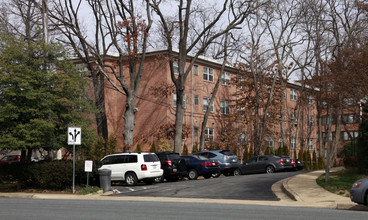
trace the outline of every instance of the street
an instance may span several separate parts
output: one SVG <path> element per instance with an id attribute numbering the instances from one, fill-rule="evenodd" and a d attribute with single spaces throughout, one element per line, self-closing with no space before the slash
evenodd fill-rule
<path id="1" fill-rule="evenodd" d="M 271 190 L 271 186 L 279 180 L 303 173 L 305 171 L 300 171 L 298 172 L 283 172 L 271 174 L 264 174 L 244 175 L 232 177 L 225 177 L 205 179 L 180 181 L 176 182 L 167 182 L 151 185 L 140 184 L 134 187 L 128 187 L 123 185 L 115 185 L 111 187 L 119 192 L 113 196 L 150 196 L 192 198 L 230 199 L 249 200 L 262 200 L 275 201 L 279 200 Z"/>
<path id="2" fill-rule="evenodd" d="M 337 210 L 331 209 L 306 208 L 292 207 L 265 206 L 249 205 L 227 204 L 200 203 L 190 202 L 175 202 L 177 203 L 165 202 L 131 201 L 87 200 L 53 200 L 0 198 L 0 219 L 7 219 L 18 220 L 30 219 L 47 220 L 52 219 L 56 220 L 69 219 L 94 219 L 98 220 L 105 219 L 122 219 L 126 220 L 133 219 L 164 219 L 208 219 L 212 220 L 235 219 L 255 219 L 259 220 L 264 219 L 282 220 L 291 219 L 305 220 L 314 219 L 332 220 L 347 219 L 367 219 L 367 213 L 360 211 Z"/>

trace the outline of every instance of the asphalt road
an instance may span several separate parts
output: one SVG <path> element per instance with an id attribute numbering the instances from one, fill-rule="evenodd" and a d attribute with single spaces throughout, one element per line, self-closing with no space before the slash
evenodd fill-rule
<path id="1" fill-rule="evenodd" d="M 187 180 L 175 182 L 167 182 L 151 185 L 140 184 L 133 187 L 129 187 L 122 185 L 113 185 L 112 188 L 118 193 L 112 196 L 137 196 L 170 197 L 193 198 L 229 199 L 252 200 L 262 200 L 275 201 L 279 200 L 271 190 L 271 186 L 279 180 L 300 174 L 305 171 L 300 171 L 298 172 L 283 172 L 271 174 L 260 174 L 236 176 L 193 180 Z"/>
<path id="2" fill-rule="evenodd" d="M 132 201 L 116 201 L 94 200 L 51 200 L 0 198 L 0 219 L 24 220 L 25 219 L 30 220 L 34 219 L 41 220 L 70 220 L 87 219 L 91 220 L 112 219 L 136 220 L 155 219 L 165 220 L 182 219 L 189 219 L 194 220 L 205 219 L 216 220 L 233 219 L 282 220 L 294 219 L 302 220 L 317 219 L 329 220 L 352 219 L 367 219 L 367 213 L 360 211 L 354 211 L 327 209 L 287 207 L 223 204 L 199 203 L 178 203 L 156 202 Z"/>

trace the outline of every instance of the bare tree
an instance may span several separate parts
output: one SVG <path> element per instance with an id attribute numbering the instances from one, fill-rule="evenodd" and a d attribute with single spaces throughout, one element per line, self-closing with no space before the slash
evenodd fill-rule
<path id="1" fill-rule="evenodd" d="M 83 19 L 85 11 L 82 11 L 82 5 L 84 1 L 80 0 L 78 2 L 70 0 L 65 1 L 55 0 L 52 5 L 49 15 L 54 25 L 59 28 L 64 37 L 58 40 L 70 46 L 78 57 L 88 68 L 91 73 L 94 87 L 95 101 L 99 111 L 96 115 L 96 119 L 98 127 L 98 133 L 107 139 L 108 132 L 105 112 L 104 93 L 104 80 L 105 78 L 110 82 L 114 89 L 126 97 L 126 102 L 121 104 L 125 109 L 123 117 L 125 121 L 123 134 L 124 138 L 124 151 L 129 151 L 133 144 L 133 140 L 136 108 L 135 107 L 141 80 L 146 55 L 148 34 L 152 24 L 152 21 L 148 1 L 141 1 L 145 3 L 145 8 L 142 12 L 137 10 L 136 1 L 131 0 L 127 1 L 100 1 L 88 0 L 87 3 L 90 11 L 93 15 L 94 26 L 90 25 L 89 29 L 94 35 L 94 40 L 89 40 L 91 37 L 83 25 Z M 111 52 L 117 52 L 118 56 L 117 63 L 118 68 L 116 68 L 109 62 Z M 128 60 L 128 70 L 124 66 L 124 62 Z M 141 17 L 145 14 L 145 18 Z"/>
<path id="2" fill-rule="evenodd" d="M 175 86 L 177 98 L 176 111 L 175 129 L 174 148 L 175 152 L 181 153 L 182 149 L 182 134 L 184 110 L 184 95 L 186 79 L 198 57 L 203 54 L 210 45 L 217 39 L 233 29 L 238 27 L 250 13 L 260 5 L 263 1 L 245 1 L 225 0 L 220 3 L 216 1 L 215 5 L 211 5 L 210 2 L 200 3 L 194 3 L 190 0 L 179 0 L 177 15 L 167 16 L 163 13 L 163 1 L 151 0 L 150 4 L 159 17 L 162 27 L 162 31 L 169 54 L 169 61 L 172 81 Z M 195 22 L 198 17 L 206 17 L 205 22 L 199 24 Z M 178 75 L 174 71 L 174 62 L 178 63 Z M 176 43 L 179 51 L 177 56 L 175 56 L 174 49 Z M 185 65 L 188 59 L 190 60 L 190 65 Z M 194 55 L 188 56 L 189 53 Z M 194 24 L 195 28 L 191 28 Z M 207 4 L 206 9 L 204 4 Z"/>

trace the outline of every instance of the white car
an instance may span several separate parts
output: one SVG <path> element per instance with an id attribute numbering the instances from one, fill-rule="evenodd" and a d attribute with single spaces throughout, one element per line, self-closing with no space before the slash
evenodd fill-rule
<path id="1" fill-rule="evenodd" d="M 149 153 L 139 152 L 137 153 L 124 153 L 108 155 L 101 159 L 103 165 L 98 169 L 107 169 L 111 170 L 111 181 L 125 181 L 128 185 L 132 186 L 136 185 L 140 180 L 148 184 L 154 183 L 155 178 L 163 176 L 163 171 L 161 168 L 161 164 L 159 159 L 155 153 Z"/>

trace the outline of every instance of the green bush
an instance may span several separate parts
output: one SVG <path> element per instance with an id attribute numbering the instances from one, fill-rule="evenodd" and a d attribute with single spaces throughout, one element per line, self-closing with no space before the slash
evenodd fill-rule
<path id="1" fill-rule="evenodd" d="M 23 163 L 7 165 L 1 170 L 1 181 L 17 181 L 19 186 L 26 189 L 30 188 L 37 189 L 64 190 L 72 187 L 73 165 L 73 161 L 67 160 L 69 161 L 44 161 L 36 163 L 24 164 Z M 75 185 L 86 184 L 87 180 L 87 174 L 84 170 L 84 161 L 76 161 L 75 172 Z M 98 171 L 97 170 L 101 165 L 99 161 L 93 163 L 93 172 L 90 173 L 89 178 L 89 185 L 98 185 L 99 181 Z M 8 179 L 3 178 L 4 176 Z"/>

